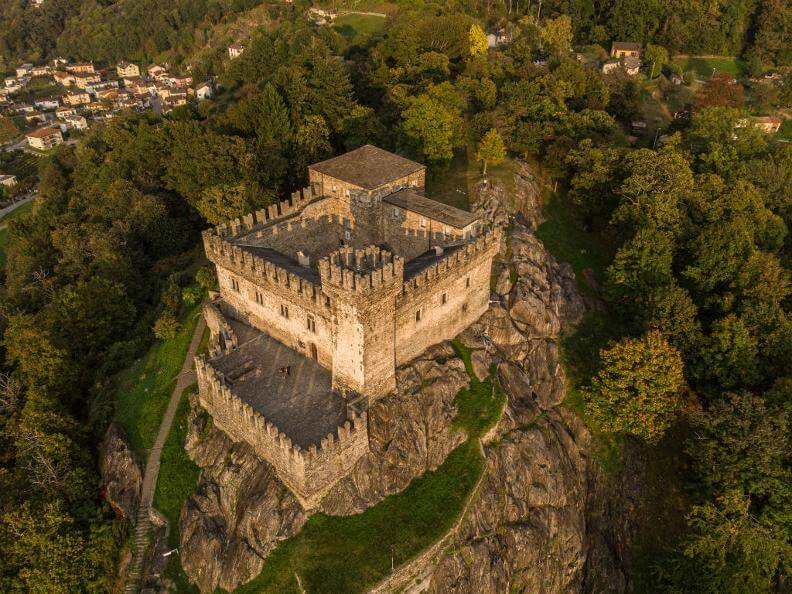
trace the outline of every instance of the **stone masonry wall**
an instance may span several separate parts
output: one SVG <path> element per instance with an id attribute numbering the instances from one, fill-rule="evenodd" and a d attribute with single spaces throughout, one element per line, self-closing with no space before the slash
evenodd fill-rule
<path id="1" fill-rule="evenodd" d="M 413 359 L 431 345 L 453 338 L 482 315 L 489 307 L 491 260 L 500 247 L 500 232 L 485 235 L 427 269 L 405 283 L 401 294 L 397 296 L 395 320 L 396 332 L 396 365 L 401 365 Z M 420 311 L 420 319 L 415 315 Z"/>
<path id="2" fill-rule="evenodd" d="M 204 234 L 206 256 L 216 265 L 221 296 L 235 311 L 236 317 L 265 332 L 289 347 L 310 357 L 313 353 L 312 345 L 316 347 L 318 363 L 328 369 L 332 369 L 332 346 L 333 320 L 332 304 L 319 285 L 314 284 L 270 263 L 230 245 L 215 236 Z M 309 324 L 309 318 L 313 320 L 313 324 Z"/>
<path id="3" fill-rule="evenodd" d="M 348 473 L 360 457 L 368 452 L 367 412 L 352 414 L 352 418 L 339 427 L 336 434 L 328 434 L 318 446 L 312 445 L 306 450 L 292 443 L 291 439 L 248 404 L 235 395 L 223 376 L 201 357 L 197 357 L 195 361 L 199 390 L 199 401 L 212 417 L 216 426 L 236 441 L 243 441 L 252 446 L 257 455 L 268 461 L 275 469 L 281 479 L 307 509 L 315 508 L 322 498 L 337 481 Z"/>

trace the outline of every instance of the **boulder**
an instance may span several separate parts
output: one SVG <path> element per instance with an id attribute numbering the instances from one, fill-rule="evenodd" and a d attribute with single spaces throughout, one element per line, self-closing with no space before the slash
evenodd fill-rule
<path id="1" fill-rule="evenodd" d="M 130 447 L 126 433 L 121 426 L 116 423 L 111 423 L 105 435 L 100 448 L 100 472 L 102 479 L 105 498 L 119 517 L 131 522 L 136 516 L 140 502 L 143 472 L 143 468 L 141 463 Z"/>

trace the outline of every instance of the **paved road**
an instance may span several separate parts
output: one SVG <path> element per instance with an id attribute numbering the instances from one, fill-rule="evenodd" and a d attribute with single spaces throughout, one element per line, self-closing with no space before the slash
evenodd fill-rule
<path id="1" fill-rule="evenodd" d="M 155 493 L 160 464 L 161 452 L 172 425 L 173 420 L 183 391 L 197 380 L 193 366 L 193 361 L 204 331 L 205 323 L 202 314 L 197 324 L 174 389 L 159 428 L 157 436 L 149 455 L 145 470 L 141 494 L 141 501 L 138 513 L 135 532 L 135 549 L 132 563 L 127 576 L 126 593 L 138 592 L 147 546 L 148 548 L 150 523 L 149 514 Z"/>
<path id="2" fill-rule="evenodd" d="M 0 219 L 19 207 L 35 198 L 38 194 L 35 192 L 30 193 L 20 200 L 4 208 L 0 209 Z"/>

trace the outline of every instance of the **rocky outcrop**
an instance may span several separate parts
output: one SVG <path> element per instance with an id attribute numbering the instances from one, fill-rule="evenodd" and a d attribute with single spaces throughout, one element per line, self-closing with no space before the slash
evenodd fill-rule
<path id="1" fill-rule="evenodd" d="M 432 590 L 436 592 L 495 593 L 518 591 L 525 592 L 573 592 L 581 589 L 585 559 L 585 511 L 584 506 L 586 487 L 586 433 L 553 410 L 540 417 L 536 408 L 537 417 L 532 425 L 506 434 L 497 445 L 486 452 L 485 478 L 476 500 L 466 516 L 450 552 L 442 557 L 432 576 Z"/>
<path id="2" fill-rule="evenodd" d="M 198 484 L 182 510 L 180 520 L 180 555 L 183 569 L 202 592 L 210 592 L 219 587 L 229 591 L 260 574 L 264 559 L 279 542 L 297 532 L 308 518 L 294 496 L 281 484 L 270 465 L 257 458 L 249 446 L 232 442 L 220 431 L 213 427 L 209 418 L 194 401 L 186 447 L 188 454 L 203 469 Z"/>
<path id="3" fill-rule="evenodd" d="M 524 165 L 516 180 L 518 192 L 507 200 L 503 188 L 480 184 L 478 203 L 489 220 L 512 220 L 502 252 L 495 290 L 500 302 L 462 336 L 471 344 L 485 346 L 493 361 L 502 361 L 498 366 L 498 378 L 507 398 L 507 405 L 497 429 L 498 439 L 486 451 L 485 477 L 473 503 L 446 552 L 428 570 L 427 588 L 435 592 L 579 592 L 585 588 L 587 561 L 592 541 L 587 531 L 590 496 L 590 435 L 576 415 L 558 406 L 565 397 L 565 376 L 560 364 L 558 342 L 562 334 L 580 320 L 585 310 L 570 266 L 556 262 L 532 232 L 542 219 L 538 208 L 539 188 L 530 185 L 535 178 Z"/>
<path id="4" fill-rule="evenodd" d="M 469 384 L 469 378 L 461 360 L 455 357 L 451 346 L 446 343 L 431 348 L 420 357 L 397 370 L 397 392 L 377 402 L 369 411 L 369 430 L 370 452 L 360 460 L 351 473 L 337 484 L 325 498 L 321 510 L 332 515 L 345 515 L 359 513 L 387 496 L 403 490 L 412 479 L 439 466 L 450 452 L 465 440 L 463 432 L 452 429 L 452 422 L 456 412 L 454 398 L 461 388 Z"/>
<path id="5" fill-rule="evenodd" d="M 117 514 L 126 521 L 132 521 L 138 511 L 142 482 L 142 465 L 130 447 L 126 433 L 121 426 L 116 423 L 111 423 L 104 437 L 100 450 L 100 471 L 103 482 L 103 489 L 105 498 Z"/>

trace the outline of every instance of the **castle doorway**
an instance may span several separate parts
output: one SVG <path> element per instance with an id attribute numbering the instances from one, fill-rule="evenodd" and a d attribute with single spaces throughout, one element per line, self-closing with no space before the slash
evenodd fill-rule
<path id="1" fill-rule="evenodd" d="M 317 361 L 318 361 L 318 351 L 316 346 L 313 342 L 310 345 L 310 354 L 311 358 Z"/>

